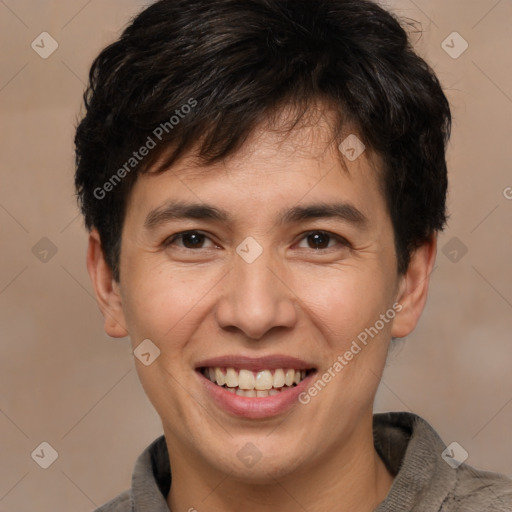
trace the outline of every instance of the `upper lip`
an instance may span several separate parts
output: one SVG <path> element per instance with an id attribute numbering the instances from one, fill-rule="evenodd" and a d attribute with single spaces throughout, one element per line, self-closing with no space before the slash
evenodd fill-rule
<path id="1" fill-rule="evenodd" d="M 290 368 L 290 369 L 303 370 L 313 369 L 315 365 L 298 358 L 285 355 L 278 354 L 260 357 L 256 357 L 236 355 L 225 355 L 203 360 L 196 364 L 196 369 L 207 367 L 220 367 L 258 371 L 268 369 L 277 369 L 281 368 L 285 369 Z"/>

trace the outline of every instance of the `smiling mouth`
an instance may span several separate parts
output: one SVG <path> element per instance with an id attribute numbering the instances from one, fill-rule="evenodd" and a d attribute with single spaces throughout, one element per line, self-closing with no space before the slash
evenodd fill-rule
<path id="1" fill-rule="evenodd" d="M 288 390 L 296 386 L 316 369 L 298 370 L 287 368 L 270 369 L 255 371 L 244 369 L 240 369 L 217 367 L 203 367 L 198 369 L 201 374 L 216 385 L 225 389 L 229 392 L 240 396 L 251 397 L 266 397 L 275 395 Z"/>

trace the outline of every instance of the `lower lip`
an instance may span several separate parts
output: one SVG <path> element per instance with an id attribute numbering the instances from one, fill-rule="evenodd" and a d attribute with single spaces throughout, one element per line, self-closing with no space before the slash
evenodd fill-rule
<path id="1" fill-rule="evenodd" d="M 229 413 L 239 417 L 254 419 L 266 418 L 276 416 L 285 412 L 298 402 L 298 398 L 301 393 L 305 391 L 316 373 L 316 371 L 311 372 L 308 376 L 297 385 L 291 388 L 274 395 L 266 397 L 246 397 L 237 395 L 228 391 L 224 388 L 212 382 L 199 371 L 197 372 L 202 384 L 215 403 L 222 409 Z"/>

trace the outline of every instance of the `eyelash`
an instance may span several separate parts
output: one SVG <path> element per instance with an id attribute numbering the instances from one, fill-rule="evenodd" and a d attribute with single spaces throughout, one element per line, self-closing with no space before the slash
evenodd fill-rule
<path id="1" fill-rule="evenodd" d="M 338 241 L 342 246 L 351 248 L 351 244 L 344 238 L 340 236 L 327 231 L 321 230 L 313 230 L 301 234 L 301 238 L 298 240 L 300 241 L 314 234 L 319 234 L 330 237 L 330 239 L 334 239 Z M 182 240 L 185 235 L 196 234 L 209 238 L 206 234 L 198 230 L 189 230 L 187 231 L 179 232 L 165 239 L 161 246 L 168 247 L 173 245 L 176 240 L 180 239 Z M 332 247 L 328 247 L 326 248 L 310 249 L 316 252 L 325 251 L 334 248 Z M 194 251 L 205 248 L 200 247 L 199 249 L 180 247 L 181 250 L 190 251 Z"/>

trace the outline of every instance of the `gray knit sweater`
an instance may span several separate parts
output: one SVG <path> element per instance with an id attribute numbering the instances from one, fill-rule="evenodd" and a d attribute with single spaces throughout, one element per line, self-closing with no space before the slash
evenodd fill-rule
<path id="1" fill-rule="evenodd" d="M 441 456 L 446 447 L 436 432 L 426 421 L 414 414 L 403 412 L 374 414 L 374 443 L 377 451 L 395 478 L 386 498 L 380 504 L 374 512 L 512 512 L 512 480 L 504 475 L 478 470 L 464 463 L 458 465 Z M 166 499 L 171 483 L 170 465 L 165 439 L 162 435 L 146 448 L 136 461 L 132 479 L 132 487 L 93 512 L 169 512 Z"/>

